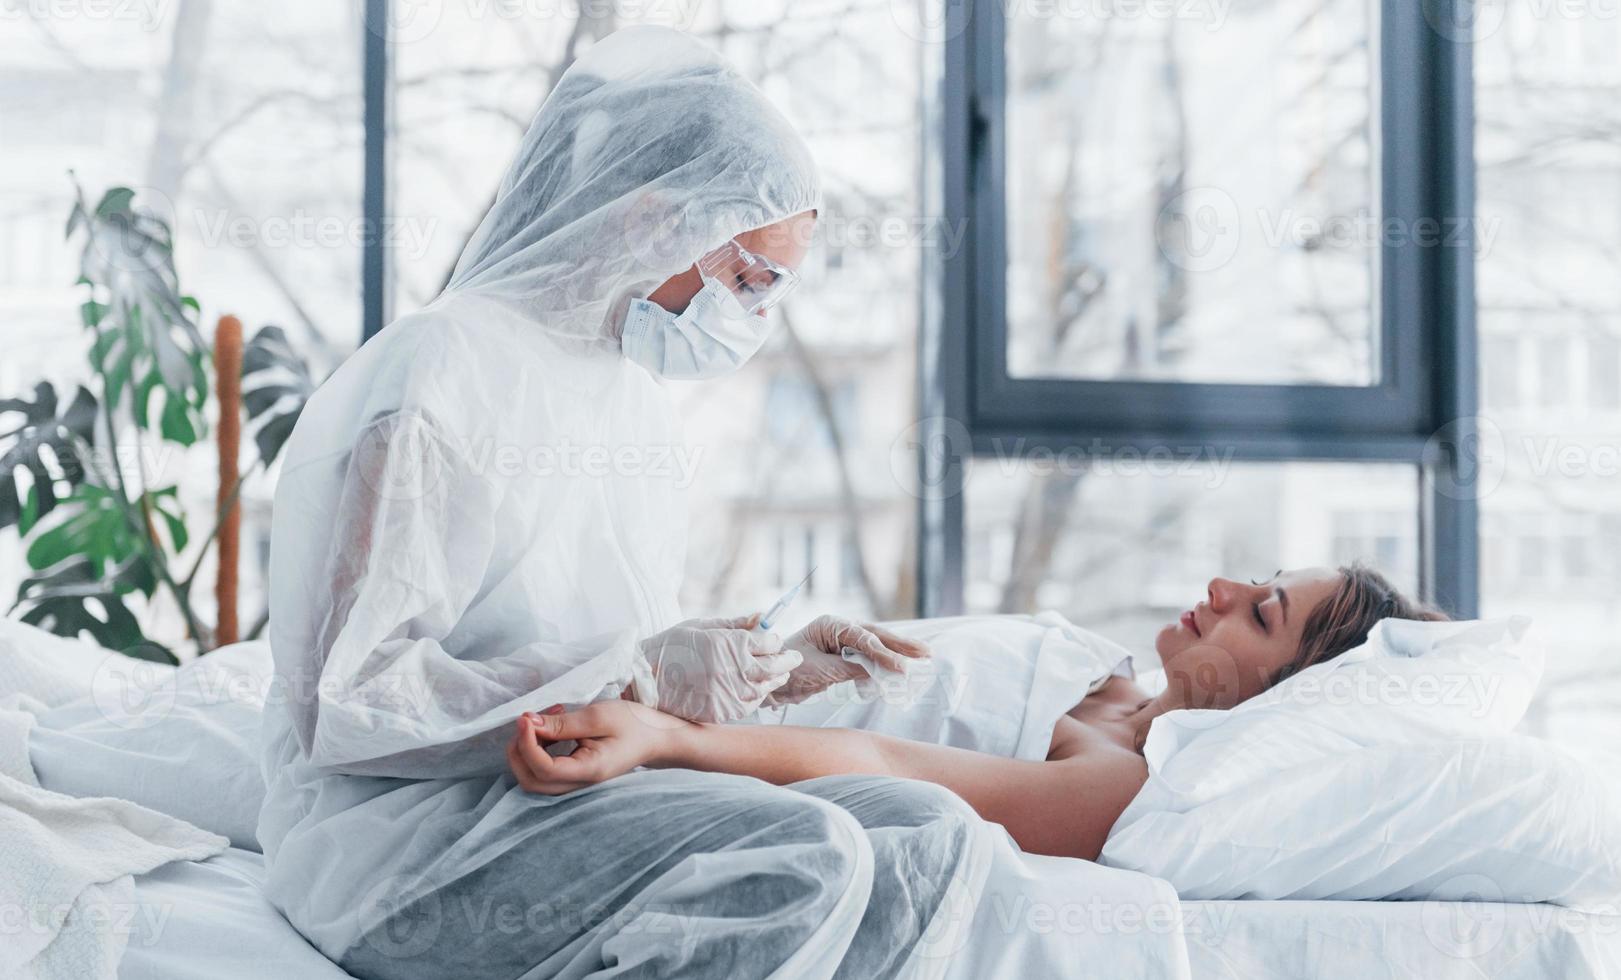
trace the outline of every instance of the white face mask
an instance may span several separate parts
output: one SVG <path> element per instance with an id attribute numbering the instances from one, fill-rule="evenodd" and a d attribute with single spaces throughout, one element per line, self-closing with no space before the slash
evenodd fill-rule
<path id="1" fill-rule="evenodd" d="M 769 333 L 765 315 L 743 313 L 734 296 L 715 281 L 708 281 L 679 316 L 646 299 L 631 300 L 622 330 L 622 348 L 624 355 L 656 376 L 674 380 L 692 380 L 714 378 L 736 370 L 759 350 Z"/>

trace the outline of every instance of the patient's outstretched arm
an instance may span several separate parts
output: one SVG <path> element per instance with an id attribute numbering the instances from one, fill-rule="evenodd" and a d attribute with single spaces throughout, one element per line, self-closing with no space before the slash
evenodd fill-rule
<path id="1" fill-rule="evenodd" d="M 751 776 L 780 785 L 836 774 L 876 774 L 930 781 L 952 789 L 987 820 L 1002 824 L 1025 851 L 1095 860 L 1115 820 L 1143 784 L 1147 771 L 1142 758 L 1127 750 L 1103 750 L 1037 763 L 853 730 L 773 726 L 693 724 L 653 712 L 638 704 L 619 702 L 593 705 L 576 712 L 523 719 L 508 758 L 521 784 L 538 792 L 564 792 L 618 775 L 638 765 L 705 770 Z M 545 743 L 567 739 L 579 740 L 580 745 L 571 756 L 553 758 L 544 752 Z"/>
<path id="2" fill-rule="evenodd" d="M 881 774 L 933 782 L 951 788 L 987 820 L 1002 824 L 1025 851 L 1096 860 L 1112 824 L 1143 783 L 1144 761 L 1131 752 L 1102 753 L 1052 761 L 1025 761 L 854 730 L 764 726 L 690 725 L 674 736 L 665 765 L 749 775 L 781 785 L 820 776 L 847 773 Z"/>

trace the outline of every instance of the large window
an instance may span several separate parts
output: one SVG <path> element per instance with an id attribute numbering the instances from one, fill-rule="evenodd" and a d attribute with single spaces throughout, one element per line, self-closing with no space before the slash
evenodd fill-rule
<path id="1" fill-rule="evenodd" d="M 221 314 L 239 314 L 250 330 L 271 323 L 284 327 L 322 371 L 355 348 L 360 311 L 361 193 L 361 21 L 356 4 L 319 0 L 263 4 L 227 4 L 180 0 L 156 4 L 6 4 L 0 14 L 0 334 L 0 395 L 19 395 L 41 378 L 70 386 L 84 377 L 87 342 L 79 321 L 78 257 L 63 236 L 77 181 L 93 206 L 105 189 L 121 184 L 172 226 L 181 284 L 201 302 L 200 326 L 208 334 Z M 217 486 L 206 466 L 198 472 L 152 472 L 156 484 L 178 483 L 189 512 L 211 513 Z M 257 481 L 245 490 L 245 548 L 254 555 L 268 531 L 268 484 Z M 0 603 L 9 607 L 24 566 L 13 531 L 0 533 Z M 254 617 L 261 608 L 260 565 L 246 562 L 243 583 L 243 616 Z"/>
<path id="2" fill-rule="evenodd" d="M 1483 612 L 1530 614 L 1548 651 L 1548 666 L 1527 727 L 1582 752 L 1614 744 L 1621 735 L 1621 641 L 1613 627 L 1621 588 L 1621 201 L 1621 19 L 1598 5 L 1533 11 L 1514 4 L 1478 25 L 1475 37 L 1478 121 L 1476 145 L 1483 244 L 1478 258 L 1486 464 L 1480 486 Z"/>
<path id="3" fill-rule="evenodd" d="M 1238 5 L 1184 4 L 1170 18 L 1122 4 L 1112 16 L 1073 16 L 1083 5 L 1012 5 L 1006 29 L 1007 368 L 1012 375 L 1226 382 L 1364 385 L 1378 381 L 1376 292 L 1378 225 L 1376 13 L 1365 0 L 1318 0 L 1306 5 L 1274 1 Z"/>
<path id="4" fill-rule="evenodd" d="M 1474 241 L 1467 159 L 1467 112 L 1468 56 L 1410 5 L 1364 0 L 1318 0 L 1306 5 L 975 5 L 947 22 L 940 196 L 947 214 L 967 220 L 965 248 L 941 261 L 942 311 L 926 349 L 935 353 L 922 426 L 926 597 L 929 611 L 1062 609 L 1125 640 L 1196 600 L 1212 575 L 1265 576 L 1280 566 L 1365 561 L 1464 616 L 1475 612 L 1474 390 L 1474 329 L 1467 287 Z M 1553 350 L 1548 363 L 1569 372 L 1573 354 Z M 1564 394 L 1565 382 L 1530 382 Z"/>

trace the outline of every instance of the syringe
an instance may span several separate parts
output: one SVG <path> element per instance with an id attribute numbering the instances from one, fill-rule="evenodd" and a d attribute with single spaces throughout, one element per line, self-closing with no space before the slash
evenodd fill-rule
<path id="1" fill-rule="evenodd" d="M 779 618 L 795 600 L 802 587 L 807 583 L 816 570 L 814 565 L 803 579 L 789 590 L 775 602 L 761 618 L 755 630 L 763 632 L 771 630 L 777 622 Z"/>

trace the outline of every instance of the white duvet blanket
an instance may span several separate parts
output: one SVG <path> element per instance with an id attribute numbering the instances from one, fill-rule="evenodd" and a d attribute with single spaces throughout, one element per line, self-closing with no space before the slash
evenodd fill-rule
<path id="1" fill-rule="evenodd" d="M 132 878 L 175 860 L 201 860 L 224 850 L 227 840 L 127 801 L 107 798 L 79 799 L 41 789 L 28 758 L 28 731 L 39 704 L 20 694 L 0 701 L 0 917 L 5 939 L 0 945 L 0 977 L 48 980 L 97 980 L 114 977 L 138 909 Z"/>
<path id="2" fill-rule="evenodd" d="M 856 728 L 1024 760 L 1045 759 L 1057 719 L 1114 673 L 1130 673 L 1128 651 L 1049 612 L 1034 616 L 965 617 L 890 624 L 895 629 L 931 643 L 935 658 L 918 666 L 899 684 L 875 699 L 858 698 L 846 685 L 789 708 L 762 714 L 757 723 Z M 1169 883 L 1153 876 L 1078 860 L 1025 854 L 1003 833 L 994 851 L 987 880 L 975 899 L 965 890 L 953 916 L 967 925 L 932 953 L 947 959 L 948 978 L 1148 978 L 1176 980 L 1190 975 L 1179 900 Z"/>

